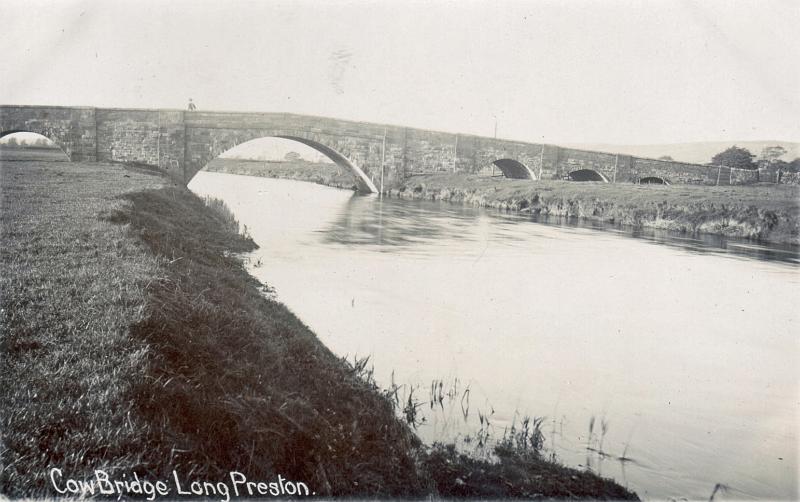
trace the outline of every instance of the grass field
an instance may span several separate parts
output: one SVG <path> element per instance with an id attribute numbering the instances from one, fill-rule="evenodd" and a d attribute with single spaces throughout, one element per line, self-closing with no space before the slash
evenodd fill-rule
<path id="1" fill-rule="evenodd" d="M 223 205 L 205 202 L 153 172 L 109 163 L 0 162 L 2 260 L 0 320 L 0 393 L 3 437 L 0 493 L 14 497 L 54 496 L 47 475 L 56 466 L 71 478 L 88 479 L 94 469 L 105 469 L 117 477 L 125 473 L 154 481 L 168 479 L 173 469 L 187 480 L 219 481 L 236 469 L 254 480 L 269 481 L 278 476 L 306 483 L 319 494 L 370 497 L 419 497 L 433 494 L 478 497 L 525 495 L 630 498 L 636 496 L 613 482 L 542 460 L 536 447 L 506 448 L 497 463 L 468 459 L 445 447 L 425 448 L 398 415 L 395 403 L 361 371 L 331 353 L 306 326 L 282 305 L 262 295 L 263 285 L 248 275 L 235 253 L 253 248 Z"/>
<path id="2" fill-rule="evenodd" d="M 45 488 L 47 469 L 55 465 L 74 472 L 115 465 L 142 465 L 148 453 L 145 448 L 135 447 L 147 436 L 149 427 L 130 398 L 135 387 L 144 383 L 151 352 L 144 341 L 130 336 L 129 327 L 142 320 L 149 282 L 162 276 L 162 261 L 129 235 L 128 228 L 102 220 L 99 215 L 125 206 L 117 197 L 126 191 L 159 188 L 163 183 L 161 178 L 104 164 L 92 165 L 46 162 L 3 162 L 0 169 L 2 239 L 0 287 L 2 291 L 0 396 L 2 400 L 3 446 L 0 492 L 12 495 L 51 493 Z"/>
<path id="3" fill-rule="evenodd" d="M 698 232 L 748 238 L 777 243 L 800 245 L 800 186 L 764 184 L 742 186 L 648 185 L 543 180 L 536 181 L 458 174 L 434 174 L 410 177 L 403 186 L 390 191 L 391 196 L 442 200 L 479 206 L 526 212 L 535 214 L 583 218 L 636 227 L 650 227 L 689 233 Z"/>
<path id="4" fill-rule="evenodd" d="M 69 158 L 64 151 L 56 147 L 45 148 L 33 147 L 14 147 L 7 145 L 2 145 L 0 148 L 0 161 L 10 162 L 11 161 L 37 161 L 60 162 L 69 162 Z"/>

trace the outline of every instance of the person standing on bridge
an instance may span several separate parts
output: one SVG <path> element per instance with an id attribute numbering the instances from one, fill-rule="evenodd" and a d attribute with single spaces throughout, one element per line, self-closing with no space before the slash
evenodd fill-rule
<path id="1" fill-rule="evenodd" d="M 189 98 L 188 109 L 190 111 L 195 111 L 196 109 L 196 105 L 193 103 L 192 98 Z"/>

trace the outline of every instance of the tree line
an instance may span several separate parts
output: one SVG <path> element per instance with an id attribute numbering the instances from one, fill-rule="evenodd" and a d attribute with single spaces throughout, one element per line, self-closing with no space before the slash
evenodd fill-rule
<path id="1" fill-rule="evenodd" d="M 733 168 L 756 170 L 761 167 L 774 167 L 785 172 L 800 172 L 800 156 L 789 162 L 780 159 L 788 152 L 783 146 L 769 146 L 764 148 L 758 157 L 745 148 L 740 148 L 735 145 L 713 156 L 711 160 L 711 165 L 720 165 Z"/>

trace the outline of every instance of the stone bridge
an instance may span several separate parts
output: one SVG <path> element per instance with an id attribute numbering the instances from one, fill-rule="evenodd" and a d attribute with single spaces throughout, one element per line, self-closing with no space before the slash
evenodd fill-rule
<path id="1" fill-rule="evenodd" d="M 281 113 L 258 113 L 46 106 L 0 105 L 0 136 L 21 131 L 38 133 L 52 140 L 75 161 L 137 162 L 158 167 L 180 182 L 186 183 L 211 160 L 237 145 L 256 138 L 275 137 L 293 140 L 316 149 L 353 173 L 355 186 L 364 193 L 396 186 L 414 174 L 441 172 L 476 173 L 494 165 L 508 178 L 590 180 L 614 183 L 647 181 L 704 184 L 735 184 L 748 182 L 749 178 L 726 167 L 708 166 L 642 158 L 619 154 L 580 150 L 549 145 L 338 119 Z"/>

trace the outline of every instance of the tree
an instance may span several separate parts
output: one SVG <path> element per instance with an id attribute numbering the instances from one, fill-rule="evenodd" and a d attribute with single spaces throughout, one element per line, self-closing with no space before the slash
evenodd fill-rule
<path id="1" fill-rule="evenodd" d="M 774 146 L 770 146 L 763 148 L 761 154 L 760 159 L 768 163 L 774 163 L 787 153 L 787 150 L 781 146 L 778 145 Z"/>
<path id="2" fill-rule="evenodd" d="M 302 158 L 300 154 L 292 151 L 293 152 L 289 152 L 285 155 L 284 160 L 291 162 L 298 161 L 300 161 Z"/>
<path id="3" fill-rule="evenodd" d="M 733 168 L 746 169 L 756 169 L 757 165 L 753 161 L 754 155 L 746 149 L 738 147 L 734 145 L 726 150 L 715 155 L 711 160 L 713 165 L 720 165 Z"/>
<path id="4" fill-rule="evenodd" d="M 18 141 L 16 137 L 11 137 L 7 140 L 6 144 L 11 147 L 15 147 L 18 146 Z"/>

